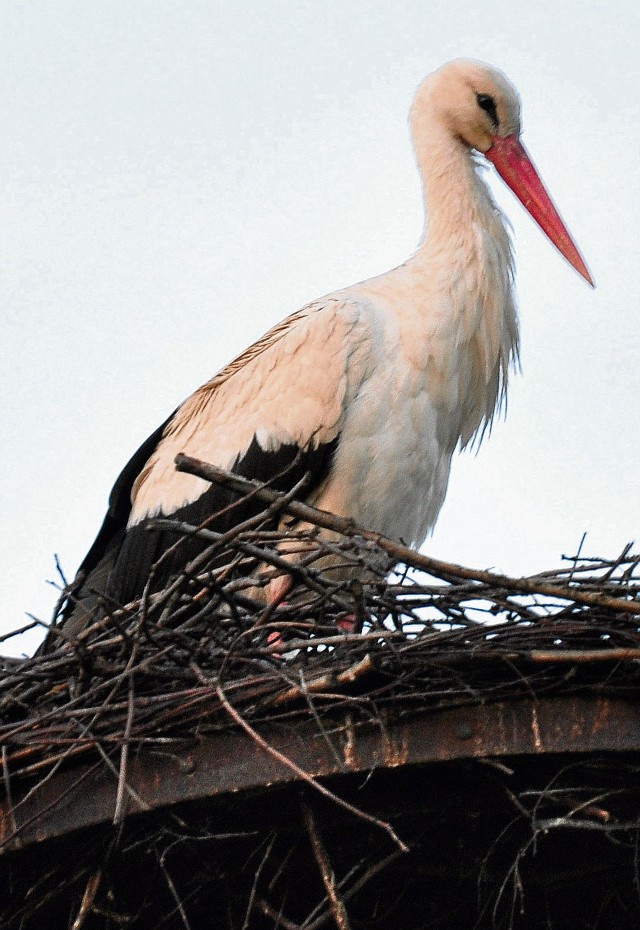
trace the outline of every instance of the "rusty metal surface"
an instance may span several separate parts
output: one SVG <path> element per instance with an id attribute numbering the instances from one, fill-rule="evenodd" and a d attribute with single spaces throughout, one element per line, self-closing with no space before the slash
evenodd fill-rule
<path id="1" fill-rule="evenodd" d="M 328 725 L 322 735 L 313 721 L 303 720 L 286 725 L 263 725 L 259 730 L 265 740 L 314 777 L 327 777 L 373 769 L 472 758 L 543 754 L 640 750 L 640 704 L 618 699 L 565 697 L 539 700 L 524 700 L 424 712 L 398 720 L 354 723 L 347 715 Z M 127 785 L 136 793 L 127 800 L 127 815 L 178 803 L 293 782 L 297 777 L 293 770 L 263 750 L 244 732 L 232 731 L 204 737 L 181 751 L 168 753 L 146 751 L 128 760 Z M 83 765 L 55 775 L 31 791 L 23 800 L 15 785 L 12 809 L 6 800 L 0 807 L 0 850 L 5 852 L 113 819 L 116 806 L 117 773 L 110 773 L 101 764 Z"/>

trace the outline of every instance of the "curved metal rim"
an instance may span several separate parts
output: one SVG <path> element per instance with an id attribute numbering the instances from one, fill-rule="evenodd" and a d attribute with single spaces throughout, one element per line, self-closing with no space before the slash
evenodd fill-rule
<path id="1" fill-rule="evenodd" d="M 349 715 L 340 716 L 321 734 L 315 722 L 307 719 L 283 724 L 260 725 L 259 734 L 275 749 L 313 777 L 337 776 L 375 769 L 486 757 L 640 750 L 640 704 L 620 699 L 585 697 L 561 697 L 537 700 L 531 699 L 457 708 L 424 710 L 399 719 L 355 724 Z M 235 730 L 200 738 L 187 748 L 166 754 L 147 750 L 130 759 L 126 773 L 126 816 L 139 814 L 186 801 L 200 800 L 262 787 L 279 786 L 299 780 L 294 770 L 258 746 L 247 733 Z M 0 806 L 0 851 L 7 852 L 91 826 L 113 821 L 117 805 L 118 777 L 101 764 L 84 764 L 55 775 L 28 793 L 13 791 L 13 807 L 6 799 Z"/>

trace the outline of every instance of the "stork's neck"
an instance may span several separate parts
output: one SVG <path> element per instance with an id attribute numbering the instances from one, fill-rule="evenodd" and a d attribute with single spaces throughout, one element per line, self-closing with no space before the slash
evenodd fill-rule
<path id="1" fill-rule="evenodd" d="M 409 264 L 423 281 L 423 324 L 428 335 L 432 367 L 444 388 L 443 406 L 449 397 L 457 397 L 458 435 L 464 444 L 492 418 L 496 405 L 505 391 L 509 363 L 518 356 L 518 333 L 513 288 L 511 244 L 502 216 L 479 172 L 469 149 L 440 126 L 422 126 L 414 140 L 424 188 L 426 215 L 425 233 L 419 249 Z"/>
<path id="2" fill-rule="evenodd" d="M 508 235 L 503 220 L 486 184 L 479 175 L 478 168 L 469 148 L 465 144 L 437 126 L 425 127 L 415 141 L 416 153 L 422 176 L 425 205 L 425 232 L 420 250 L 424 255 L 436 256 L 444 250 L 448 255 L 449 261 L 459 259 L 469 263 L 483 260 L 482 250 L 484 244 L 478 240 L 478 232 L 487 233 L 490 238 L 504 253 L 507 269 L 511 271 L 511 255 Z"/>
<path id="3" fill-rule="evenodd" d="M 384 310 L 394 322 L 391 330 L 399 335 L 407 371 L 420 371 L 433 406 L 442 414 L 443 445 L 452 451 L 458 441 L 464 445 L 490 421 L 506 389 L 509 364 L 518 358 L 518 331 L 512 283 L 512 259 L 509 238 L 499 211 L 478 173 L 469 150 L 454 138 L 435 131 L 415 136 L 416 150 L 422 172 L 427 210 L 426 233 L 416 253 L 398 268 L 347 289 L 351 295 L 363 297 Z"/>

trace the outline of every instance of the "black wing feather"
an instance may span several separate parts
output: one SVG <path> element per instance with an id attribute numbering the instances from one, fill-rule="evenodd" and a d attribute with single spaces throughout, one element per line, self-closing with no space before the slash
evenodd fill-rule
<path id="1" fill-rule="evenodd" d="M 173 418 L 173 413 L 139 448 L 119 475 L 110 494 L 108 510 L 99 533 L 80 566 L 76 588 L 66 605 L 60 621 L 69 637 L 76 636 L 95 615 L 96 608 L 105 603 L 124 605 L 142 594 L 152 568 L 164 552 L 176 542 L 177 534 L 149 529 L 153 516 L 127 529 L 133 484 L 161 439 L 166 427 Z M 276 490 L 289 491 L 307 472 L 311 478 L 305 494 L 310 495 L 327 478 L 339 439 L 338 435 L 330 442 L 304 451 L 294 444 L 285 444 L 273 451 L 263 451 L 255 436 L 245 453 L 237 459 L 232 470 L 241 476 L 267 482 Z M 212 485 L 196 500 L 170 513 L 158 514 L 197 526 L 207 521 L 207 527 L 223 533 L 263 509 L 259 503 L 237 505 L 217 517 L 213 517 L 238 501 L 237 495 L 227 489 Z M 195 538 L 184 541 L 170 559 L 165 559 L 154 579 L 153 589 L 160 589 L 170 576 L 177 573 L 206 547 L 206 543 Z M 43 647 L 45 651 L 58 641 L 50 633 Z"/>
<path id="2" fill-rule="evenodd" d="M 167 426 L 176 414 L 175 410 L 140 446 L 125 466 L 116 480 L 110 493 L 107 512 L 102 525 L 94 542 L 81 563 L 77 573 L 87 575 L 92 572 L 112 547 L 114 542 L 120 538 L 126 526 L 131 510 L 131 493 L 135 480 L 156 448 Z"/>
<path id="3" fill-rule="evenodd" d="M 232 471 L 242 476 L 269 483 L 275 490 L 288 491 L 308 472 L 311 484 L 304 490 L 307 495 L 313 492 L 327 477 L 338 441 L 338 436 L 331 442 L 303 452 L 295 444 L 284 444 L 274 451 L 264 451 L 254 437 L 248 449 L 234 464 Z M 107 591 L 110 598 L 124 605 L 142 593 L 152 566 L 166 550 L 177 541 L 176 533 L 149 530 L 152 517 L 141 521 L 126 532 L 111 575 Z M 264 509 L 260 503 L 244 503 L 234 507 L 229 506 L 238 502 L 238 496 L 229 490 L 212 484 L 198 499 L 169 514 L 172 519 L 198 526 L 206 520 L 208 528 L 222 533 Z M 197 539 L 184 539 L 172 558 L 165 561 L 155 578 L 153 588 L 157 589 L 166 583 L 167 579 L 200 553 L 209 544 Z"/>

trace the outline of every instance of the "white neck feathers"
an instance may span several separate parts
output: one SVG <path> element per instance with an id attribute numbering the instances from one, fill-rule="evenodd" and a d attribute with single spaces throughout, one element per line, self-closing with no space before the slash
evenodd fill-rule
<path id="1" fill-rule="evenodd" d="M 416 153 L 423 180 L 426 216 L 425 233 L 419 249 L 411 262 L 421 266 L 428 284 L 427 324 L 434 344 L 435 379 L 441 386 L 441 400 L 450 416 L 456 415 L 455 430 L 462 446 L 486 429 L 504 397 L 510 364 L 518 360 L 519 342 L 513 283 L 513 254 L 504 219 L 479 173 L 483 169 L 468 147 L 435 122 L 428 124 L 417 119 L 414 111 L 413 127 Z"/>

